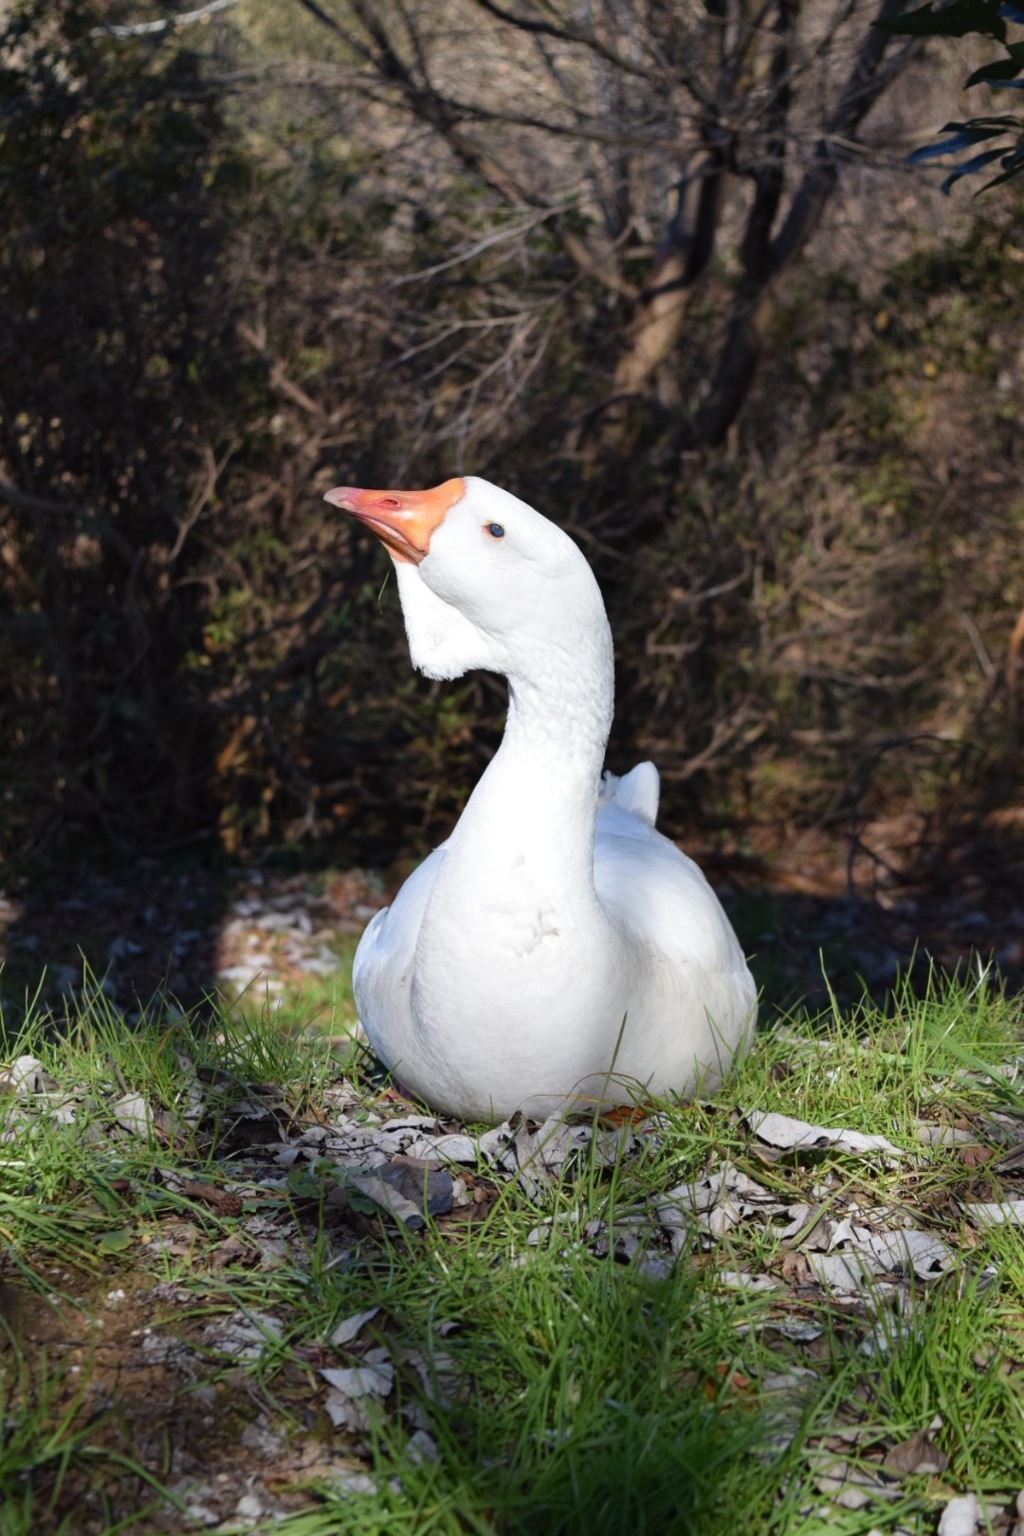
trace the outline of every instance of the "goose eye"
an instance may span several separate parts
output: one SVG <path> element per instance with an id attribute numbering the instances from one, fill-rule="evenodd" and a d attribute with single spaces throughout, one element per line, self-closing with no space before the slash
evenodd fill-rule
<path id="1" fill-rule="evenodd" d="M 485 525 L 485 530 L 493 539 L 500 539 L 504 537 L 505 533 L 504 527 L 500 524 L 496 522 L 491 522 Z"/>

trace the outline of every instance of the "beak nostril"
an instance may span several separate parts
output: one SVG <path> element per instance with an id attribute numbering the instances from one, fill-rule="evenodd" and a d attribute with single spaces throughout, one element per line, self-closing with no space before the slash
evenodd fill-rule
<path id="1" fill-rule="evenodd" d="M 381 506 L 389 510 L 400 510 L 402 505 L 400 498 L 392 496 L 381 498 Z"/>

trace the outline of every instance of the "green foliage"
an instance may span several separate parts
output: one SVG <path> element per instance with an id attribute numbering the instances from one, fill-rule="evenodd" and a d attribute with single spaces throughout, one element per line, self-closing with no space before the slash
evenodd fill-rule
<path id="1" fill-rule="evenodd" d="M 5 724 L 1 749 L 0 852 L 8 865 L 35 870 L 56 858 L 115 858 L 197 844 L 235 850 L 265 838 L 308 834 L 354 811 L 366 794 L 353 785 L 382 730 L 397 742 L 431 733 L 429 698 L 411 701 L 406 722 L 385 723 L 375 699 L 379 659 L 365 643 L 378 607 L 379 569 L 368 546 L 351 558 L 348 530 L 320 513 L 309 481 L 324 450 L 318 438 L 283 437 L 268 358 L 237 329 L 251 302 L 279 302 L 241 262 L 231 234 L 243 211 L 263 255 L 280 242 L 292 260 L 344 235 L 316 204 L 336 167 L 318 164 L 308 180 L 263 168 L 191 44 L 199 32 L 122 40 L 93 29 L 104 13 L 84 0 L 25 2 L 0 27 L 0 283 L 13 297 L 0 330 L 0 501 L 6 502 L 0 550 L 0 652 Z M 317 388 L 331 351 L 299 337 L 297 377 Z M 363 849 L 381 844 L 380 828 L 365 814 L 359 823 Z M 401 629 L 389 619 L 386 650 L 398 656 Z M 365 249 L 374 235 L 349 221 Z"/>
<path id="2" fill-rule="evenodd" d="M 887 17 L 877 23 L 881 30 L 912 36 L 941 36 L 958 37 L 978 33 L 1004 41 L 1006 34 L 1003 13 L 1010 9 L 998 0 L 954 0 L 949 4 L 936 6 L 930 2 L 916 10 L 894 17 Z"/>
<path id="3" fill-rule="evenodd" d="M 942 190 L 948 193 L 952 185 L 962 176 L 974 174 L 1000 159 L 1002 167 L 1001 173 L 978 190 L 983 191 L 1012 179 L 1024 171 L 1024 131 L 1021 118 L 1003 115 L 973 118 L 965 122 L 949 122 L 940 130 L 948 137 L 920 149 L 910 157 L 911 162 L 958 154 L 964 150 L 1009 137 L 1018 141 L 1012 150 L 1007 151 L 1005 143 L 990 147 L 960 163 L 943 181 Z M 1016 62 L 1013 67 L 1015 75 L 1024 65 Z"/>
<path id="4" fill-rule="evenodd" d="M 993 60 L 970 73 L 965 82 L 965 90 L 980 84 L 993 88 L 1024 89 L 1024 40 L 1008 41 L 1007 22 L 1024 25 L 1024 6 L 992 0 L 953 0 L 952 4 L 941 6 L 927 5 L 900 16 L 886 18 L 875 24 L 885 31 L 919 37 L 960 37 L 977 34 L 1003 45 L 1006 57 Z M 975 174 L 1000 161 L 1000 173 L 984 184 L 980 191 L 1009 182 L 1024 173 L 1024 119 L 1019 115 L 982 115 L 945 124 L 940 132 L 947 136 L 919 149 L 909 157 L 911 164 L 934 158 L 957 155 L 986 146 L 980 153 L 972 153 L 949 173 L 941 185 L 946 193 L 960 177 Z"/>
<path id="5" fill-rule="evenodd" d="M 225 423 L 224 404 L 232 396 L 230 315 L 223 308 L 226 197 L 238 167 L 215 100 L 201 83 L 196 56 L 183 47 L 113 47 L 90 31 L 96 10 L 79 0 L 60 5 L 22 3 L 8 19 L 0 39 L 4 111 L 0 134 L 0 280 L 13 298 L 0 333 L 0 460 L 24 499 L 7 514 L 3 579 L 8 601 L 2 627 L 10 699 L 4 744 L 5 780 L 14 786 L 4 844 L 59 843 L 99 834 L 125 845 L 156 803 L 178 808 L 167 820 L 181 834 L 209 812 L 191 760 L 200 724 L 190 691 L 177 688 L 182 643 L 198 617 L 193 550 L 171 559 L 184 523 L 195 513 L 195 469 Z"/>
<path id="6" fill-rule="evenodd" d="M 282 844 L 309 857 L 381 863 L 445 833 L 497 738 L 505 695 L 491 678 L 442 687 L 412 676 L 387 557 L 318 501 L 330 484 L 429 483 L 465 466 L 508 485 L 571 529 L 598 569 L 620 653 L 614 767 L 650 752 L 666 771 L 667 826 L 750 809 L 804 821 L 849 805 L 869 775 L 879 805 L 915 794 L 915 751 L 892 746 L 936 725 L 954 756 L 969 736 L 981 763 L 1001 760 L 1012 735 L 1004 696 L 979 697 L 975 647 L 955 614 L 965 612 L 998 671 L 1020 562 L 1019 505 L 984 478 L 1012 460 L 1019 424 L 999 374 L 1012 372 L 1021 323 L 1014 219 L 942 248 L 926 281 L 911 264 L 862 300 L 851 277 L 807 266 L 781 298 L 743 423 L 723 454 L 679 457 L 680 402 L 702 397 L 732 279 L 724 251 L 689 308 L 687 342 L 650 399 L 637 400 L 626 449 L 601 435 L 628 300 L 573 269 L 549 219 L 517 213 L 435 150 L 395 167 L 363 105 L 280 84 L 228 96 L 222 62 L 266 67 L 251 37 L 196 27 L 128 41 L 92 33 L 97 14 L 82 0 L 19 5 L 1 33 L 0 280 L 17 298 L 0 323 L 0 498 L 10 486 L 0 541 L 1 855 L 22 870 L 82 855 L 119 859 L 192 847 L 214 858 Z"/>
<path id="7" fill-rule="evenodd" d="M 749 607 L 740 592 L 706 607 L 731 642 L 720 649 L 713 684 L 741 730 L 759 731 L 750 761 L 749 798 L 800 818 L 810 802 L 855 805 L 868 816 L 895 804 L 943 819 L 1011 748 L 1006 699 L 995 672 L 979 673 L 977 658 L 953 662 L 967 614 L 997 667 L 1016 613 L 1005 579 L 1021 580 L 1021 509 L 1010 461 L 1020 419 L 1012 408 L 1016 336 L 1022 317 L 1020 275 L 1023 253 L 1019 220 L 977 221 L 968 236 L 924 250 L 893 268 L 868 305 L 849 295 L 831 298 L 824 321 L 820 289 L 829 276 L 807 271 L 779 317 L 785 368 L 765 361 L 766 406 L 754 401 L 745 431 L 772 465 L 770 475 L 748 477 L 744 460 L 690 487 L 710 507 L 730 508 L 714 526 L 720 541 L 730 525 L 746 538 L 758 580 Z M 821 374 L 821 324 L 829 326 L 831 370 Z M 695 680 L 676 668 L 675 697 Z M 680 612 L 679 633 L 693 638 L 693 618 Z M 692 720 L 699 717 L 697 703 L 677 706 Z M 695 533 L 687 526 L 680 536 L 688 549 Z M 658 594 L 652 567 L 648 590 Z"/>

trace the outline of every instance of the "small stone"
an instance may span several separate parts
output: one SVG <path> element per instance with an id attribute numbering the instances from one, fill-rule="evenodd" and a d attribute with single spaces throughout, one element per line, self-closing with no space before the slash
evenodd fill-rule
<path id="1" fill-rule="evenodd" d="M 235 1507 L 235 1516 L 244 1519 L 258 1519 L 266 1512 L 262 1500 L 255 1494 L 251 1492 L 242 1496 L 238 1501 Z"/>
<path id="2" fill-rule="evenodd" d="M 975 1536 L 975 1528 L 983 1519 L 983 1512 L 975 1495 L 970 1494 L 955 1497 L 948 1502 L 940 1517 L 937 1529 L 937 1536 Z"/>

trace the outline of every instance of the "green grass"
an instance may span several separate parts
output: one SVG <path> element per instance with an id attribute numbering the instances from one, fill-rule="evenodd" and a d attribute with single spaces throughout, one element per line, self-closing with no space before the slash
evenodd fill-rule
<path id="1" fill-rule="evenodd" d="M 281 993 L 273 994 L 257 982 L 240 993 L 225 993 L 221 1002 L 230 1016 L 251 1027 L 263 1021 L 301 1033 L 316 1028 L 337 1040 L 350 1034 L 357 1023 L 357 1014 L 352 993 L 352 964 L 359 937 L 337 934 L 329 946 L 341 962 L 341 969 L 327 976 L 308 971 L 298 980 L 286 982 Z"/>
<path id="2" fill-rule="evenodd" d="M 369 1481 L 352 1487 L 324 1479 L 302 1508 L 258 1527 L 297 1536 L 391 1533 L 769 1533 L 773 1536 L 933 1530 L 943 1502 L 961 1491 L 1009 1504 L 1024 1481 L 1024 1235 L 1012 1224 L 981 1232 L 964 1223 L 964 1201 L 1012 1197 L 1019 1188 L 955 1146 L 923 1146 L 920 1122 L 968 1128 L 980 1147 L 1024 1139 L 1020 1001 L 1006 998 L 985 971 L 950 982 L 935 978 L 924 999 L 903 988 L 884 1015 L 871 1005 L 777 1020 L 714 1102 L 660 1106 L 657 1135 L 608 1170 L 587 1159 L 571 1179 L 532 1194 L 481 1169 L 486 1214 L 478 1221 L 432 1222 L 415 1234 L 364 1215 L 358 1241 L 341 1243 L 317 1213 L 315 1165 L 302 1163 L 290 1243 L 277 1260 L 237 1268 L 211 1264 L 210 1250 L 251 1230 L 259 1189 L 225 1212 L 177 1189 L 167 1171 L 218 1186 L 232 1178 L 237 1101 L 272 1094 L 283 1137 L 324 1121 L 319 1099 L 344 1070 L 363 1091 L 368 1113 L 385 1113 L 361 1057 L 310 1024 L 306 1004 L 203 1021 L 152 1011 L 129 1029 L 98 988 L 85 989 L 67 1019 L 29 1018 L 15 1050 L 37 1055 L 58 1086 L 47 1100 L 0 1096 L 0 1229 L 7 1286 L 61 1293 L 87 1314 L 111 1286 L 176 1288 L 173 1326 L 193 1342 L 224 1402 L 221 1439 L 243 1428 L 259 1405 L 290 1443 L 301 1432 L 345 1452 Z M 792 1280 L 793 1248 L 771 1221 L 746 1221 L 650 1269 L 593 1254 L 594 1222 L 605 1222 L 611 1248 L 670 1189 L 727 1161 L 787 1201 L 816 1200 L 828 1211 L 892 1209 L 954 1245 L 959 1261 L 946 1275 L 850 1306 Z M 132 1441 L 130 1416 L 116 1445 L 98 1435 L 88 1405 L 89 1364 L 71 1393 L 44 1348 L 11 1326 L 1 1362 L 0 1536 L 76 1529 L 59 1489 L 103 1485 L 109 1529 L 153 1502 L 148 1479 L 170 1480 Z M 373 1307 L 365 1342 L 387 1350 L 395 1372 L 393 1392 L 368 1404 L 369 1429 L 353 1438 L 335 1435 L 323 1415 L 320 1365 L 354 1362 L 329 1342 L 340 1320 Z M 742 1119 L 754 1107 L 889 1137 L 900 1155 L 873 1160 L 829 1149 L 771 1157 Z M 949 1463 L 942 1472 L 907 1473 L 876 1495 L 883 1452 L 926 1429 Z M 253 1319 L 259 1345 L 241 1362 L 198 1342 L 205 1326 L 233 1315 Z M 819 1480 L 838 1461 L 870 1478 L 862 1508 L 831 1504 Z M 118 1129 L 114 1106 L 132 1093 L 144 1097 L 151 1118 L 135 1132 Z M 735 1289 L 727 1272 L 771 1277 L 775 1290 Z M 131 1529 L 174 1530 L 167 1507 Z M 779 1319 L 811 1324 L 815 1342 L 785 1333 Z M 418 1454 L 410 1433 L 424 1429 L 436 1455 Z"/>
<path id="3" fill-rule="evenodd" d="M 112 1533 L 119 1521 L 105 1492 L 111 1479 L 130 1478 L 139 1514 L 152 1513 L 157 1521 L 179 1502 L 136 1460 L 97 1442 L 98 1416 L 85 1410 L 86 1380 L 70 1396 L 62 1390 L 60 1372 L 48 1372 L 43 1361 L 29 1362 L 8 1332 L 0 1376 L 0 1536 L 36 1536 L 39 1531 L 51 1531 L 63 1536 L 76 1536 L 81 1527 L 74 1509 L 61 1509 L 70 1486 L 90 1488 L 100 1509 L 108 1515 L 107 1526 Z M 71 1492 L 70 1503 L 78 1502 Z"/>

